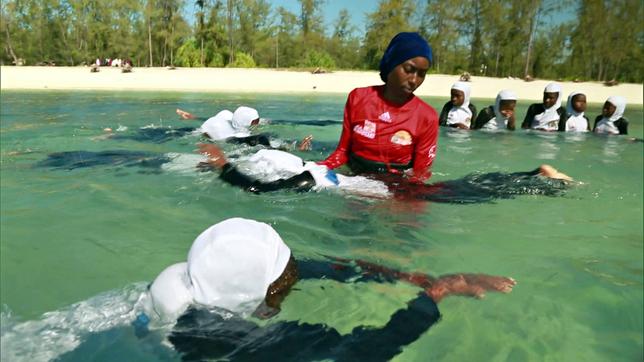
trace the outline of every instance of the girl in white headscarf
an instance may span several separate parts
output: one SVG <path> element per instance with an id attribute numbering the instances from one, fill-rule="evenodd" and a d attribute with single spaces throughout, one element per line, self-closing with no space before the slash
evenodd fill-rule
<path id="1" fill-rule="evenodd" d="M 263 122 L 255 108 L 241 106 L 236 109 L 234 113 L 227 110 L 223 110 L 216 115 L 207 119 L 204 117 L 199 117 L 189 112 L 180 109 L 176 109 L 176 113 L 183 119 L 188 120 L 206 120 L 195 132 L 202 134 L 215 141 L 225 141 L 229 143 L 242 144 L 246 144 L 251 146 L 262 145 L 270 148 L 289 149 L 295 146 L 301 151 L 311 150 L 313 135 L 308 135 L 298 142 L 287 142 L 275 138 L 266 133 L 251 134 L 251 130 L 256 126 Z"/>
<path id="2" fill-rule="evenodd" d="M 261 355 L 270 360 L 354 359 L 357 349 L 360 357 L 370 360 L 389 360 L 400 352 L 401 348 L 415 340 L 438 320 L 440 316 L 436 304 L 449 295 L 483 297 L 486 291 L 509 293 L 516 283 L 513 279 L 482 274 L 454 274 L 435 277 L 424 273 L 399 271 L 365 261 L 327 257 L 326 261 L 305 260 L 295 261 L 290 250 L 271 226 L 250 219 L 232 218 L 213 225 L 199 235 L 190 249 L 187 262 L 175 264 L 162 272 L 148 289 L 145 311 L 133 323 L 139 332 L 144 332 L 150 320 L 158 318 L 172 323 L 180 316 L 168 338 L 184 359 L 192 360 L 221 359 L 229 360 L 248 359 Z M 416 297 L 392 315 L 386 326 L 378 328 L 357 327 L 349 334 L 341 334 L 324 323 L 302 325 L 299 321 L 275 321 L 265 329 L 253 321 L 240 318 L 251 312 L 261 318 L 271 317 L 279 310 L 281 302 L 298 279 L 324 279 L 328 282 L 406 282 L 420 289 Z"/>
<path id="3" fill-rule="evenodd" d="M 470 103 L 470 95 L 471 91 L 470 86 L 467 82 L 461 82 L 459 81 L 454 84 L 451 89 L 451 99 L 444 105 L 439 118 L 439 124 L 442 126 L 446 126 L 464 129 L 470 129 L 473 118 L 476 116 L 477 112 L 476 107 Z"/>
<path id="4" fill-rule="evenodd" d="M 593 131 L 596 133 L 611 134 L 627 134 L 628 122 L 623 116 L 626 106 L 626 98 L 619 96 L 610 96 L 604 104 L 601 115 L 596 118 Z"/>
<path id="5" fill-rule="evenodd" d="M 515 118 L 514 111 L 517 101 L 517 97 L 512 90 L 501 90 L 497 96 L 494 105 L 484 108 L 479 114 L 475 122 L 472 126 L 472 129 L 480 129 L 497 130 L 502 129 L 515 130 Z"/>
<path id="6" fill-rule="evenodd" d="M 524 120 L 522 124 L 522 128 L 527 129 L 532 129 L 544 131 L 557 131 L 559 127 L 560 117 L 564 114 L 564 110 L 561 106 L 561 86 L 557 83 L 552 82 L 548 84 L 544 90 L 543 102 L 533 104 L 529 107 Z"/>
<path id="7" fill-rule="evenodd" d="M 590 124 L 589 119 L 585 116 L 586 104 L 586 96 L 582 93 L 575 91 L 568 96 L 566 107 L 566 113 L 561 118 L 559 125 L 558 130 L 564 132 L 586 132 L 590 131 Z"/>

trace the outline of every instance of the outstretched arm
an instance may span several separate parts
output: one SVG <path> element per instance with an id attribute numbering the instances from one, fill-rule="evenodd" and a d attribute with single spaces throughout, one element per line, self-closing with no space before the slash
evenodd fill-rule
<path id="1" fill-rule="evenodd" d="M 177 108 L 176 111 L 177 114 L 184 120 L 195 120 L 204 121 L 208 118 L 202 117 L 198 117 L 191 113 Z"/>
<path id="2" fill-rule="evenodd" d="M 313 278 L 317 271 L 318 278 L 327 278 L 340 281 L 345 281 L 357 277 L 359 281 L 374 280 L 384 282 L 402 281 L 420 287 L 437 303 L 447 296 L 454 295 L 468 296 L 478 298 L 483 298 L 486 291 L 509 293 L 516 284 L 515 280 L 511 278 L 484 274 L 471 274 L 467 273 L 451 274 L 435 277 L 424 273 L 414 272 L 404 272 L 362 260 L 354 260 L 332 257 L 327 257 L 336 263 L 312 262 L 301 262 L 300 275 L 302 279 Z"/>

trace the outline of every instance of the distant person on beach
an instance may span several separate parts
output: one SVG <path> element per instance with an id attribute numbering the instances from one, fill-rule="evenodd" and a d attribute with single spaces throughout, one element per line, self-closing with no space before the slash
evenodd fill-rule
<path id="1" fill-rule="evenodd" d="M 510 130 L 515 130 L 515 126 L 516 122 L 515 117 L 515 109 L 517 101 L 517 96 L 510 90 L 503 90 L 498 93 L 495 102 L 496 103 L 481 110 L 471 128 L 474 129 L 497 130 L 501 130 L 505 129 Z"/>
<path id="2" fill-rule="evenodd" d="M 305 191 L 325 189 L 339 189 L 346 192 L 384 198 L 392 196 L 397 199 L 421 200 L 435 202 L 467 204 L 489 202 L 495 199 L 508 199 L 525 194 L 556 196 L 564 192 L 572 178 L 548 165 L 543 165 L 536 169 L 528 172 L 475 174 L 468 175 L 462 179 L 441 182 L 433 184 L 418 184 L 398 178 L 389 183 L 360 176 L 347 176 L 338 174 L 322 165 L 316 165 L 311 162 L 305 163 L 300 158 L 285 152 L 264 150 L 259 152 L 266 152 L 257 161 L 264 161 L 260 168 L 266 168 L 268 162 L 274 172 L 281 168 L 291 173 L 286 176 L 268 181 L 264 181 L 240 171 L 237 167 L 229 162 L 222 151 L 213 144 L 202 144 L 199 151 L 208 157 L 207 163 L 213 168 L 221 171 L 220 178 L 227 183 L 250 192 L 258 193 L 289 189 L 301 192 Z"/>
<path id="3" fill-rule="evenodd" d="M 458 81 L 453 85 L 450 92 L 451 98 L 444 106 L 440 114 L 439 123 L 441 126 L 445 126 L 462 129 L 470 129 L 473 121 L 477 114 L 477 110 L 475 106 L 470 103 L 470 95 L 471 91 L 470 86 L 467 82 Z"/>
<path id="4" fill-rule="evenodd" d="M 438 116 L 433 108 L 412 93 L 423 83 L 432 61 L 432 50 L 428 43 L 417 33 L 402 33 L 396 35 L 389 44 L 380 62 L 380 77 L 385 85 L 357 88 L 350 92 L 345 108 L 342 133 L 336 150 L 321 163 L 331 169 L 347 164 L 354 173 L 388 173 L 406 176 L 411 182 L 423 182 L 431 177 L 430 167 L 436 154 L 438 131 Z"/>
<path id="5" fill-rule="evenodd" d="M 511 278 L 481 274 L 452 274 L 436 277 L 420 272 L 403 272 L 365 261 L 328 257 L 321 260 L 297 260 L 277 232 L 269 224 L 241 218 L 231 218 L 210 226 L 195 239 L 188 253 L 187 261 L 171 265 L 160 273 L 149 287 L 141 302 L 144 313 L 140 314 L 134 323 L 138 335 L 144 335 L 150 321 L 158 320 L 174 324 L 168 339 L 185 360 L 247 360 L 259 357 L 268 360 L 355 360 L 386 361 L 400 353 L 401 348 L 415 341 L 441 318 L 437 303 L 448 296 L 457 295 L 482 298 L 487 291 L 509 293 L 517 283 Z M 392 314 L 388 322 L 382 327 L 357 326 L 346 335 L 325 324 L 311 324 L 298 321 L 278 321 L 261 326 L 245 317 L 251 315 L 265 320 L 280 312 L 282 303 L 299 279 L 323 279 L 329 282 L 352 283 L 408 283 L 421 289 L 412 300 Z"/>
<path id="6" fill-rule="evenodd" d="M 628 121 L 623 116 L 626 106 L 626 99 L 621 96 L 610 96 L 603 105 L 602 114 L 596 118 L 593 130 L 594 132 L 599 134 L 624 135 L 628 134 Z"/>
<path id="7" fill-rule="evenodd" d="M 585 114 L 586 106 L 587 108 L 586 96 L 582 93 L 576 91 L 569 94 L 566 106 L 566 111 L 562 116 L 559 123 L 558 130 L 562 132 L 586 132 L 590 131 L 590 122 L 588 118 Z"/>
<path id="8" fill-rule="evenodd" d="M 560 85 L 558 83 L 552 82 L 545 87 L 543 95 L 543 102 L 530 105 L 527 112 L 521 127 L 524 129 L 530 129 L 544 131 L 557 131 L 559 128 L 559 123 L 561 118 L 565 111 L 561 106 L 562 100 L 561 94 L 562 90 Z"/>

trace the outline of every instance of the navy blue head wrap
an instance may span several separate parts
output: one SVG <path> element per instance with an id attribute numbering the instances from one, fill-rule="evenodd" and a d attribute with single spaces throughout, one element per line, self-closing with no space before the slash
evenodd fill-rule
<path id="1" fill-rule="evenodd" d="M 400 32 L 390 42 L 380 62 L 380 78 L 386 83 L 388 74 L 398 65 L 409 59 L 421 56 L 427 58 L 431 64 L 433 60 L 431 46 L 418 33 L 410 32 Z"/>

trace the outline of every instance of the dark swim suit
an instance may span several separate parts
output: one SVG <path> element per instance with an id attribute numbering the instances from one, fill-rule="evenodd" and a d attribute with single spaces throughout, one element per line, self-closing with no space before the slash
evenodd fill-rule
<path id="1" fill-rule="evenodd" d="M 137 166 L 147 168 L 159 169 L 161 165 L 170 161 L 170 158 L 153 152 L 118 150 L 109 150 L 96 152 L 88 151 L 72 151 L 52 153 L 48 155 L 46 159 L 36 163 L 35 167 L 69 170 L 99 166 L 121 166 L 130 167 Z"/>
<path id="2" fill-rule="evenodd" d="M 471 204 L 491 202 L 496 199 L 511 199 L 521 195 L 562 196 L 568 187 L 565 181 L 539 176 L 539 168 L 529 172 L 504 173 L 498 172 L 482 174 L 476 173 L 468 175 L 460 179 L 447 181 L 426 185 L 416 185 L 412 184 L 402 185 L 394 190 L 395 197 L 404 199 L 408 198 L 443 203 Z"/>
<path id="3" fill-rule="evenodd" d="M 139 128 L 135 134 L 115 134 L 110 138 L 117 140 L 133 140 L 142 142 L 163 143 L 192 134 L 197 128 L 192 127 L 172 128 Z M 270 147 L 270 141 L 271 135 L 263 133 L 244 137 L 230 137 L 225 140 L 226 143 L 241 144 L 246 144 L 251 146 L 262 145 Z"/>
<path id="4" fill-rule="evenodd" d="M 567 188 L 566 182 L 538 176 L 539 169 L 530 172 L 471 174 L 460 179 L 431 184 L 421 184 L 401 182 L 401 178 L 389 173 L 372 175 L 387 184 L 396 198 L 405 199 L 423 200 L 432 202 L 465 204 L 491 202 L 495 199 L 510 199 L 520 195 L 562 196 Z M 66 170 L 99 166 L 140 167 L 144 169 L 143 173 L 160 173 L 162 164 L 172 161 L 169 157 L 157 153 L 119 150 L 110 150 L 97 152 L 83 151 L 60 152 L 49 154 L 47 158 L 37 163 L 34 167 L 41 167 Z M 253 193 L 271 192 L 285 189 L 301 192 L 310 191 L 316 184 L 315 180 L 308 170 L 289 178 L 268 182 L 260 181 L 242 173 L 231 164 L 225 164 L 219 176 L 223 181 Z M 212 166 L 206 164 L 195 167 L 203 171 L 213 171 Z"/>
<path id="5" fill-rule="evenodd" d="M 259 359 L 270 361 L 306 361 L 328 359 L 339 361 L 387 361 L 401 352 L 401 348 L 415 341 L 441 317 L 437 305 L 423 292 L 410 302 L 406 308 L 396 311 L 385 326 L 378 328 L 360 326 L 353 329 L 349 334 L 343 335 L 324 324 L 312 324 L 295 321 L 282 321 L 262 327 L 251 321 L 236 317 L 224 320 L 220 315 L 201 309 L 191 309 L 180 317 L 169 339 L 184 360 L 194 361 L 212 359 L 220 359 L 238 361 L 253 361 Z M 328 279 L 344 282 L 389 281 L 387 277 L 379 275 L 363 274 L 351 266 L 343 266 L 321 261 L 299 261 L 298 268 L 300 279 Z"/>

